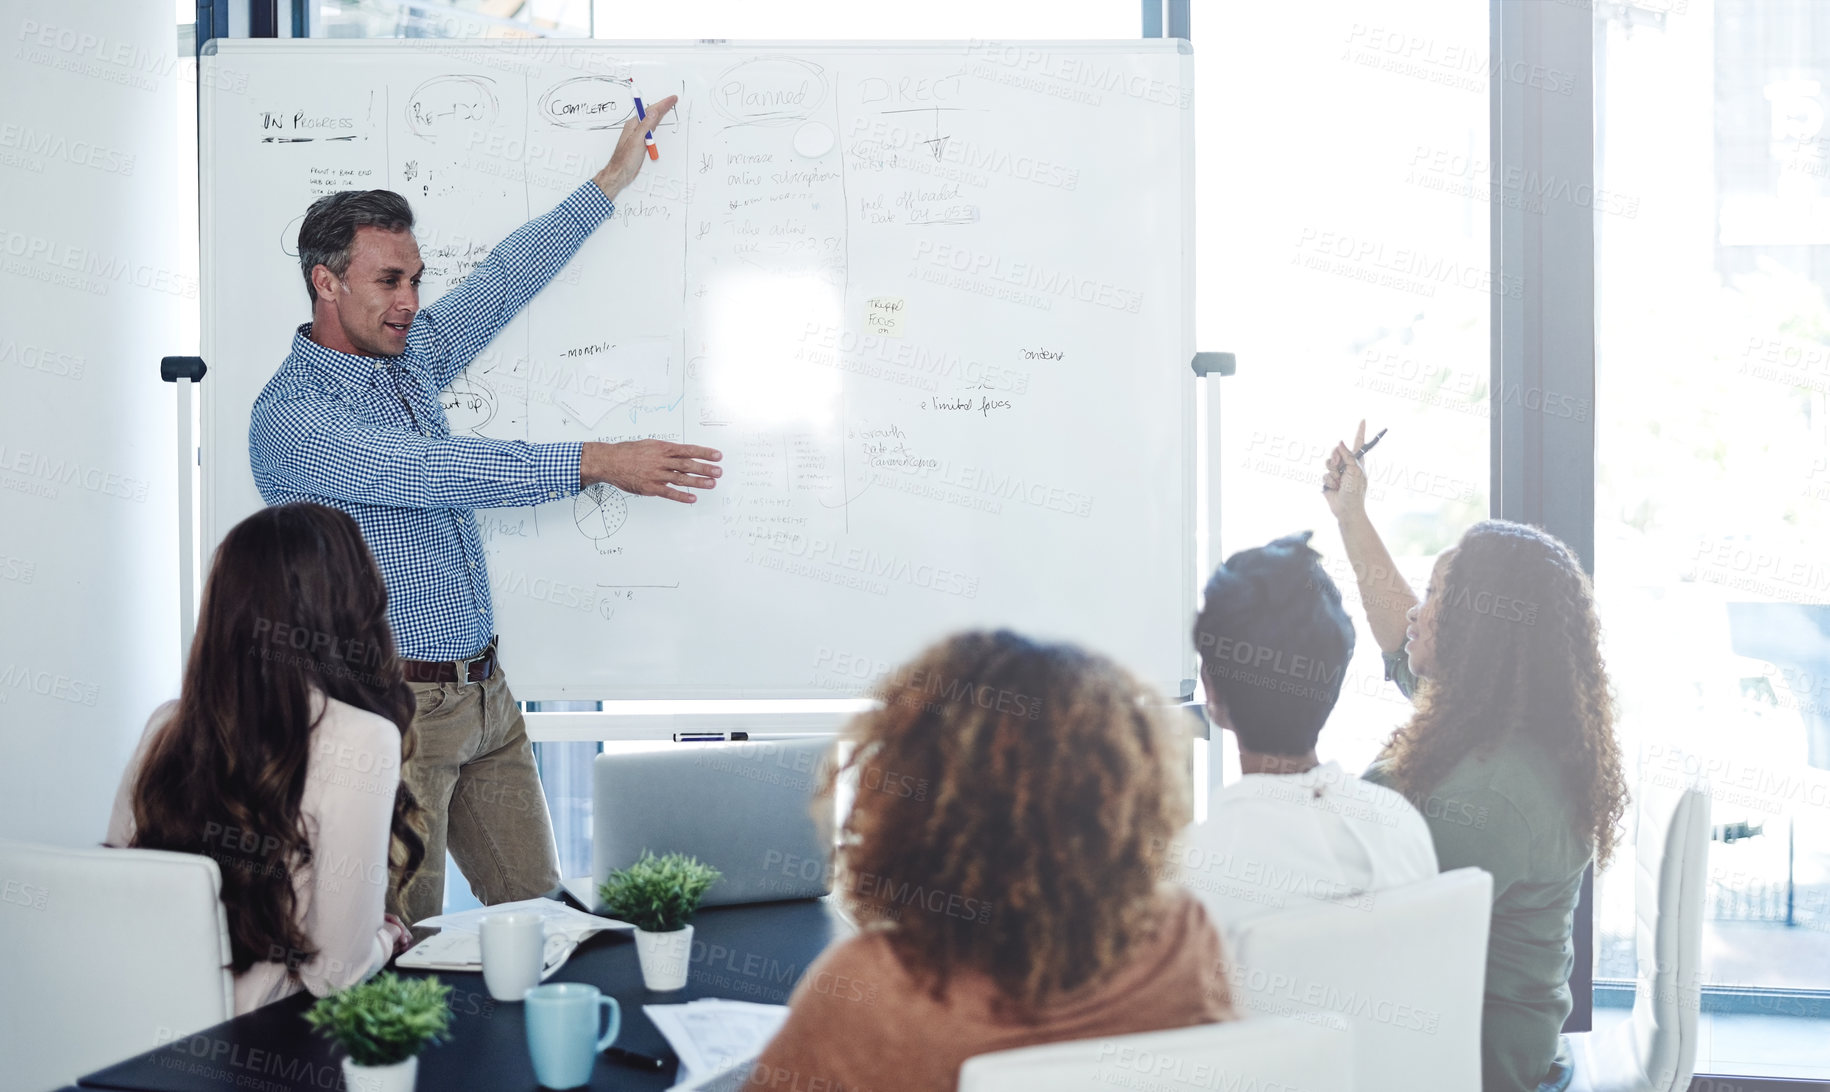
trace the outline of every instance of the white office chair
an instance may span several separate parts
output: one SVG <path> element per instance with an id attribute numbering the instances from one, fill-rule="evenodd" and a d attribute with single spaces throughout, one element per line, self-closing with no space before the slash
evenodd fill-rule
<path id="1" fill-rule="evenodd" d="M 986 1054 L 968 1059 L 962 1067 L 957 1092 L 1110 1092 L 1114 1088 L 1285 1089 L 1307 1092 L 1352 1092 L 1351 1035 L 1295 1020 L 1256 1017 L 1174 1030 L 1047 1044 Z"/>
<path id="2" fill-rule="evenodd" d="M 1480 1039 L 1492 891 L 1492 876 L 1478 868 L 1462 868 L 1400 888 L 1372 893 L 1368 904 L 1315 906 L 1253 918 L 1234 932 L 1229 953 L 1229 981 L 1235 1006 L 1242 1011 L 1291 1015 L 1301 1012 L 1332 1014 L 1338 1026 L 1353 1028 L 1355 1083 L 1360 1092 L 1468 1092 L 1481 1084 Z"/>
<path id="3" fill-rule="evenodd" d="M 34 1092 L 74 1082 L 79 1076 L 228 1019 L 234 1013 L 230 945 L 217 864 L 206 857 L 154 850 L 52 847 L 0 840 L 0 1003 L 0 1091 Z"/>
<path id="4" fill-rule="evenodd" d="M 1699 787 L 1669 773 L 1642 777 L 1636 789 L 1635 902 L 1638 977 L 1632 1017 L 1606 1032 L 1569 1035 L 1575 1070 L 1570 1092 L 1676 1092 L 1690 1087 L 1696 1060 L 1702 967 L 1701 952 L 1710 832 L 1710 799 Z"/>

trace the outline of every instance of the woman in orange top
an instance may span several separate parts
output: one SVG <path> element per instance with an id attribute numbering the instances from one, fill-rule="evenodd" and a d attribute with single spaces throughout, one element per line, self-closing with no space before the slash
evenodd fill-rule
<path id="1" fill-rule="evenodd" d="M 1231 1019 L 1218 936 L 1199 902 L 1163 877 L 1168 845 L 1189 820 L 1186 735 L 1140 682 L 1101 656 L 1000 631 L 963 634 L 941 643 L 893 674 L 879 692 L 884 706 L 853 721 L 846 736 L 856 747 L 834 778 L 854 783 L 856 796 L 840 835 L 843 896 L 861 932 L 824 953 L 806 972 L 790 1001 L 791 1015 L 749 1074 L 751 1087 L 953 1092 L 962 1062 L 975 1055 L 1053 1041 L 1096 1038 Z"/>

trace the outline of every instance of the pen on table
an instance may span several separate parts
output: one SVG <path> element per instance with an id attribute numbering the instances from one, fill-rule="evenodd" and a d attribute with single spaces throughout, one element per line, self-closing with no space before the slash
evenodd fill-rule
<path id="1" fill-rule="evenodd" d="M 612 1046 L 604 1052 L 606 1057 L 620 1065 L 640 1070 L 659 1071 L 665 1069 L 667 1062 L 663 1059 Z"/>
<path id="2" fill-rule="evenodd" d="M 658 149 L 651 130 L 645 132 L 645 144 L 648 156 L 653 161 L 658 161 Z M 634 96 L 634 104 L 638 114 L 638 118 L 645 121 L 646 115 L 640 96 Z"/>

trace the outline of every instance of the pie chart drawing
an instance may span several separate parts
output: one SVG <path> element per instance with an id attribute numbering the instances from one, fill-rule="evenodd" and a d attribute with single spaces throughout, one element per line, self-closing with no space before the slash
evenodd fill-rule
<path id="1" fill-rule="evenodd" d="M 626 521 L 628 513 L 626 496 L 620 491 L 604 483 L 597 483 L 587 488 L 576 496 L 574 504 L 574 521 L 581 533 L 601 546 L 621 529 Z"/>

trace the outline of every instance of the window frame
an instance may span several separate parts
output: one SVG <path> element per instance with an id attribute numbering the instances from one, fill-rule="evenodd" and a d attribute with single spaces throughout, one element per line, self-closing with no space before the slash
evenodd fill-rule
<path id="1" fill-rule="evenodd" d="M 1566 542 L 1590 576 L 1594 575 L 1597 412 L 1580 419 L 1527 410 L 1528 397 L 1509 398 L 1509 392 L 1573 394 L 1596 406 L 1595 211 L 1581 202 L 1551 202 L 1531 213 L 1491 201 L 1491 516 L 1539 525 Z M 1558 178 L 1576 190 L 1595 187 L 1595 49 L 1598 12 L 1586 3 L 1525 3 L 1490 0 L 1490 177 Z M 1593 973 L 1595 933 L 1594 870 L 1585 873 L 1574 923 L 1575 964 L 1570 979 L 1574 1003 L 1565 1031 L 1591 1030 L 1595 995 Z M 1830 1080 L 1761 1077 L 1697 1072 L 1689 1092 L 1830 1092 Z M 1554 94 L 1510 74 L 1557 73 Z M 1708 1013 L 1721 990 L 1704 986 L 1701 1009 Z M 1829 1005 L 1830 991 L 1812 991 Z"/>
<path id="2" fill-rule="evenodd" d="M 1594 574 L 1595 415 L 1563 417 L 1525 409 L 1527 397 L 1508 398 L 1508 392 L 1555 391 L 1595 399 L 1595 232 L 1593 211 L 1577 202 L 1551 202 L 1533 212 L 1497 199 L 1491 202 L 1490 516 L 1540 526 L 1567 544 L 1591 578 Z M 1588 5 L 1490 2 L 1490 177 L 1556 177 L 1579 189 L 1594 186 L 1594 17 Z M 1588 1031 L 1592 1027 L 1595 908 L 1592 865 L 1582 880 L 1574 927 L 1575 960 L 1570 982 L 1575 1004 L 1564 1031 Z M 1573 84 L 1570 93 L 1552 92 L 1508 77 L 1507 73 L 1555 72 Z"/>

